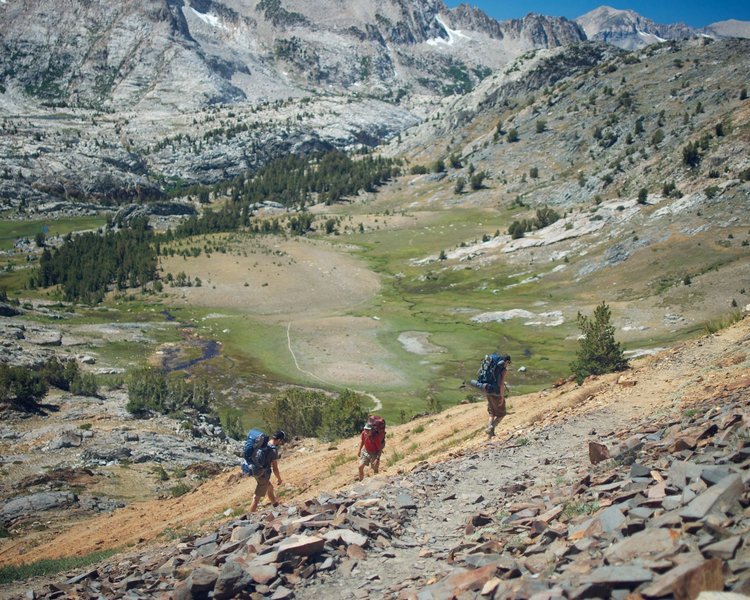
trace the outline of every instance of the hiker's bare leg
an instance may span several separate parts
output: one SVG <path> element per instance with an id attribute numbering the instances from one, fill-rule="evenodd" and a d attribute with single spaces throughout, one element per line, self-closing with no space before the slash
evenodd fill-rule
<path id="1" fill-rule="evenodd" d="M 362 464 L 360 464 L 358 468 L 358 475 L 359 481 L 362 481 L 364 477 L 364 465 Z"/>
<path id="2" fill-rule="evenodd" d="M 376 474 L 378 473 L 379 469 L 380 460 L 379 458 L 373 462 L 372 465 L 373 473 Z"/>
<path id="3" fill-rule="evenodd" d="M 489 437 L 493 437 L 495 433 L 495 428 L 500 421 L 506 415 L 505 400 L 501 396 L 492 394 L 487 395 L 489 417 L 486 432 Z"/>
<path id="4" fill-rule="evenodd" d="M 255 512 L 257 509 L 259 501 L 259 496 L 254 496 L 253 501 L 249 510 L 249 512 Z"/>
<path id="5" fill-rule="evenodd" d="M 270 501 L 274 506 L 278 504 L 278 500 L 275 494 L 273 484 L 269 483 L 267 494 L 268 497 Z"/>

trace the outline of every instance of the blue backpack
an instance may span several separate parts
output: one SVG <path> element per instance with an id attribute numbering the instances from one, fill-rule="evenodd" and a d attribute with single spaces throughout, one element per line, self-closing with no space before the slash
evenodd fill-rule
<path id="1" fill-rule="evenodd" d="M 259 429 L 253 428 L 248 432 L 243 449 L 243 460 L 241 464 L 242 471 L 248 475 L 253 475 L 269 468 L 271 463 L 273 454 L 268 446 L 269 436 Z"/>
<path id="2" fill-rule="evenodd" d="M 493 353 L 485 356 L 478 370 L 476 379 L 471 380 L 471 385 L 488 393 L 494 394 L 498 394 L 500 390 L 499 386 L 500 376 L 506 367 L 506 363 L 510 360 L 510 356 Z"/>

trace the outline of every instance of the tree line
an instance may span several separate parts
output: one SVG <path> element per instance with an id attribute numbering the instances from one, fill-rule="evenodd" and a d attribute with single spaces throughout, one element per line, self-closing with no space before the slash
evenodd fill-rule
<path id="1" fill-rule="evenodd" d="M 364 191 L 373 192 L 386 181 L 400 174 L 400 164 L 392 159 L 367 156 L 355 160 L 339 150 L 312 157 L 289 156 L 275 160 L 252 177 L 246 176 L 214 186 L 213 195 L 227 194 L 231 200 L 220 210 L 206 209 L 202 215 L 188 218 L 173 231 L 157 235 L 149 227 L 145 217 L 118 224 L 110 223 L 104 233 L 87 232 L 74 236 L 68 233 L 62 246 L 53 249 L 44 248 L 38 267 L 29 280 L 29 288 L 60 286 L 65 301 L 95 304 L 101 302 L 111 285 L 120 290 L 142 286 L 157 278 L 158 257 L 162 246 L 176 239 L 221 232 L 233 232 L 245 227 L 251 233 L 266 234 L 280 233 L 283 229 L 278 221 L 252 222 L 254 204 L 270 201 L 302 210 L 288 222 L 292 234 L 303 235 L 312 228 L 313 217 L 302 209 L 311 202 L 333 203 Z M 200 190 L 207 198 L 209 190 Z"/>
<path id="2" fill-rule="evenodd" d="M 401 162 L 393 159 L 367 156 L 355 160 L 343 152 L 336 150 L 310 157 L 291 155 L 276 159 L 251 176 L 247 174 L 200 191 L 199 195 L 206 201 L 212 192 L 214 196 L 227 195 L 231 201 L 219 211 L 206 210 L 203 215 L 189 218 L 176 229 L 175 235 L 179 237 L 212 233 L 235 231 L 242 227 L 252 227 L 251 218 L 256 204 L 267 202 L 276 202 L 287 208 L 301 210 L 313 203 L 333 204 L 363 192 L 375 192 L 384 183 L 401 174 Z M 255 232 L 264 232 L 256 227 Z"/>
<path id="3" fill-rule="evenodd" d="M 145 217 L 132 220 L 126 229 L 115 230 L 111 229 L 103 233 L 85 232 L 75 236 L 68 234 L 60 247 L 53 249 L 45 248 L 42 253 L 39 266 L 28 282 L 31 288 L 59 285 L 65 300 L 96 304 L 103 300 L 109 286 L 114 285 L 121 290 L 131 287 L 143 286 L 157 277 L 157 251 L 153 244 L 155 237 Z"/>

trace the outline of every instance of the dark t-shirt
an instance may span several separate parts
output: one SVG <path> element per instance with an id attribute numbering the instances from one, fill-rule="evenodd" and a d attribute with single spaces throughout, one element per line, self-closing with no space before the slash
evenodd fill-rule
<path id="1" fill-rule="evenodd" d="M 279 452 L 278 448 L 270 444 L 258 449 L 253 456 L 253 473 L 255 477 L 270 477 L 272 470 L 271 466 L 273 461 L 278 459 Z"/>

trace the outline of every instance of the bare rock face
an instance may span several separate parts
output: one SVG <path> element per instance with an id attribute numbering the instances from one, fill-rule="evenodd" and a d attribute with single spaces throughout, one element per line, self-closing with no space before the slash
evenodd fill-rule
<path id="1" fill-rule="evenodd" d="M 72 3 L 61 0 L 0 3 L 0 112 L 20 116 L 3 124 L 0 151 L 8 158 L 0 175 L 0 207 L 36 213 L 53 200 L 56 214 L 91 212 L 110 205 L 161 199 L 159 176 L 209 184 L 254 169 L 283 154 L 375 146 L 420 121 L 445 96 L 468 92 L 487 76 L 529 49 L 549 47 L 585 39 L 581 27 L 564 19 L 535 16 L 502 24 L 471 8 L 448 9 L 441 0 L 334 1 L 268 0 L 197 0 L 178 2 L 164 0 Z M 215 109 L 233 106 L 221 116 Z"/>
<path id="2" fill-rule="evenodd" d="M 523 38 L 526 49 L 583 40 L 583 30 L 568 20 L 532 15 L 504 26 L 473 9 L 450 10 L 439 0 L 368 2 L 297 1 L 223 2 L 208 0 L 181 3 L 167 1 L 69 4 L 63 1 L 5 2 L 0 8 L 4 51 L 0 61 L 9 85 L 47 102 L 106 109 L 127 108 L 182 110 L 211 105 L 289 97 L 304 94 L 300 86 L 332 86 L 340 92 L 358 88 L 383 96 L 384 87 L 422 87 L 417 80 L 425 77 L 434 80 L 449 73 L 450 64 L 457 64 L 476 82 L 475 68 L 496 68 L 518 54 L 518 40 Z M 482 42 L 483 56 L 476 53 L 477 42 Z"/>
<path id="3" fill-rule="evenodd" d="M 663 25 L 646 18 L 631 10 L 620 10 L 602 6 L 587 13 L 575 20 L 583 29 L 588 39 L 603 41 L 627 50 L 631 50 L 643 47 L 647 45 L 671 39 L 683 39 L 697 36 L 698 32 L 694 29 L 682 23 Z"/>

